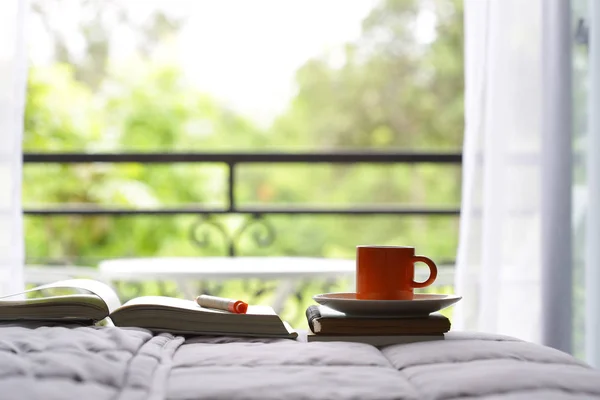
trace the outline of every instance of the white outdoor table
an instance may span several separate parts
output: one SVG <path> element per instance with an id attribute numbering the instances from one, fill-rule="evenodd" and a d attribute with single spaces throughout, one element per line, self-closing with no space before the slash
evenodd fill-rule
<path id="1" fill-rule="evenodd" d="M 354 276 L 355 261 L 344 259 L 309 258 L 293 257 L 161 257 L 159 258 L 137 258 L 104 260 L 99 265 L 100 273 L 110 279 L 118 279 L 134 281 L 143 281 L 178 278 L 183 279 L 200 279 L 221 280 L 236 278 L 248 278 L 275 279 L 290 278 L 294 279 L 316 277 Z"/>
<path id="2" fill-rule="evenodd" d="M 303 257 L 155 257 L 151 258 L 132 258 L 105 260 L 99 264 L 99 272 L 102 279 L 109 282 L 118 280 L 138 282 L 171 280 L 176 281 L 186 298 L 194 298 L 197 294 L 190 283 L 197 281 L 221 281 L 234 279 L 253 278 L 264 280 L 278 280 L 282 281 L 278 287 L 272 305 L 276 311 L 280 311 L 288 295 L 300 280 L 310 278 L 351 278 L 350 290 L 354 289 L 355 260 L 349 259 L 311 258 Z M 440 266 L 437 279 L 434 285 L 451 285 L 451 269 Z M 424 281 L 429 273 L 427 268 L 416 268 L 416 280 Z"/>
<path id="3" fill-rule="evenodd" d="M 163 257 L 159 258 L 135 258 L 104 260 L 99 265 L 99 273 L 105 281 L 116 281 L 120 280 L 137 282 L 171 280 L 177 282 L 184 295 L 188 298 L 194 298 L 197 294 L 190 283 L 194 281 L 204 280 L 209 281 L 221 281 L 234 279 L 253 278 L 264 280 L 282 280 L 277 289 L 273 303 L 275 310 L 280 311 L 287 295 L 292 291 L 299 280 L 307 278 L 353 278 L 355 271 L 355 261 L 346 259 L 306 258 L 302 257 Z"/>

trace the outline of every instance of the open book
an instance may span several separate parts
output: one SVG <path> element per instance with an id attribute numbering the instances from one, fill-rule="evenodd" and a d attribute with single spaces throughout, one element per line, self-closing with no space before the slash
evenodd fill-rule
<path id="1" fill-rule="evenodd" d="M 0 321 L 32 320 L 39 321 L 60 321 L 71 322 L 92 321 L 96 322 L 108 318 L 118 327 L 140 327 L 155 331 L 194 335 L 218 335 L 287 338 L 297 338 L 296 334 L 287 323 L 283 322 L 270 306 L 249 306 L 246 314 L 238 314 L 201 307 L 195 301 L 161 296 L 144 296 L 133 299 L 122 305 L 116 293 L 107 285 L 98 281 L 86 279 L 70 279 L 36 287 L 20 294 L 0 297 Z M 81 293 L 25 299 L 23 294 L 36 291 L 41 292 L 50 289 L 70 289 Z"/>

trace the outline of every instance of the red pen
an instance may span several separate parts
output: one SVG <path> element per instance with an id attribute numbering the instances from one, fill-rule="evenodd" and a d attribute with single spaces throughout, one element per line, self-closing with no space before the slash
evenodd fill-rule
<path id="1" fill-rule="evenodd" d="M 248 304 L 240 300 L 236 300 L 227 298 L 213 296 L 207 295 L 202 295 L 197 297 L 196 298 L 196 303 L 202 307 L 217 309 L 227 311 L 238 314 L 245 314 L 248 308 Z"/>

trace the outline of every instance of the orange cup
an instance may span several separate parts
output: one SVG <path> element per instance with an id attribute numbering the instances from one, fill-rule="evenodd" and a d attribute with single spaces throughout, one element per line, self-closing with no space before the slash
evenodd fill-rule
<path id="1" fill-rule="evenodd" d="M 421 288 L 431 285 L 437 277 L 437 268 L 434 262 L 427 257 L 415 255 L 415 247 L 385 246 L 357 246 L 356 271 L 356 298 L 366 300 L 413 300 L 413 288 Z M 415 262 L 423 262 L 430 268 L 430 276 L 425 282 L 414 282 L 414 266 Z"/>

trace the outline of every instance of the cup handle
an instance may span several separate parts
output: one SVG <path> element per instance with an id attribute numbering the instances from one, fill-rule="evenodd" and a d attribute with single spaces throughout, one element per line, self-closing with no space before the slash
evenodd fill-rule
<path id="1" fill-rule="evenodd" d="M 430 271 L 430 275 L 426 281 L 422 282 L 418 282 L 412 281 L 412 288 L 422 288 L 426 287 L 430 285 L 434 282 L 437 277 L 437 267 L 435 263 L 430 259 L 424 256 L 413 256 L 413 263 L 419 262 L 423 262 L 429 267 Z"/>

